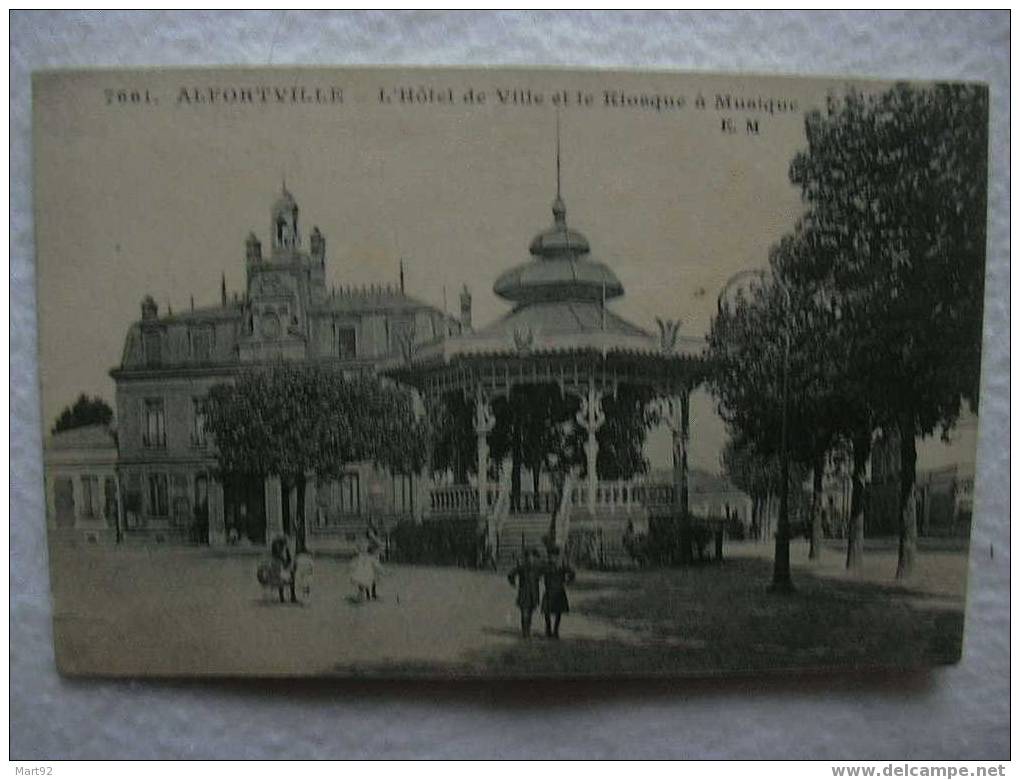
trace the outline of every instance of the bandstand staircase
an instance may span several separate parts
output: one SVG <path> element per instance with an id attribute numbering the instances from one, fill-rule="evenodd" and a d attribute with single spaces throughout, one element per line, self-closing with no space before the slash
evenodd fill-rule
<path id="1" fill-rule="evenodd" d="M 548 541 L 554 541 L 557 545 L 564 546 L 568 537 L 571 512 L 572 481 L 568 476 L 559 495 L 551 494 L 523 494 L 521 510 L 501 517 L 498 525 L 497 566 L 502 569 L 510 568 L 522 558 L 524 549 L 533 549 L 543 556 Z M 551 510 L 556 507 L 554 526 L 554 514 Z"/>
<path id="2" fill-rule="evenodd" d="M 551 515 L 547 513 L 509 514 L 499 528 L 496 561 L 500 570 L 512 568 L 522 557 L 523 549 L 534 549 L 542 556 L 545 546 L 544 540 L 549 536 Z"/>

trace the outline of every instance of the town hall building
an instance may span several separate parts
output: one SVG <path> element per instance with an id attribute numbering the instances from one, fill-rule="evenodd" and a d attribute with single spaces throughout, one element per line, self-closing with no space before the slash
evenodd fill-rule
<path id="1" fill-rule="evenodd" d="M 299 222 L 299 206 L 285 186 L 272 206 L 268 248 L 251 232 L 245 242 L 246 291 L 229 296 L 223 281 L 219 306 L 160 314 L 155 300 L 147 296 L 141 305 L 141 319 L 129 327 L 120 365 L 109 372 L 115 381 L 119 479 L 122 505 L 119 509 L 120 539 L 262 546 L 277 534 L 291 532 L 291 519 L 298 517 L 296 489 L 285 496 L 279 479 L 218 478 L 214 449 L 204 429 L 204 401 L 211 387 L 229 381 L 242 368 L 284 360 L 334 365 L 345 373 L 374 372 L 377 364 L 411 345 L 461 331 L 461 319 L 470 323 L 470 295 L 462 296 L 460 321 L 404 293 L 402 278 L 399 285 L 333 289 L 326 285 L 326 238 L 313 226 L 305 248 Z M 417 508 L 417 476 L 388 474 L 366 464 L 353 466 L 338 481 L 310 485 L 305 496 L 306 539 L 310 550 L 348 547 L 368 517 L 413 515 Z"/>

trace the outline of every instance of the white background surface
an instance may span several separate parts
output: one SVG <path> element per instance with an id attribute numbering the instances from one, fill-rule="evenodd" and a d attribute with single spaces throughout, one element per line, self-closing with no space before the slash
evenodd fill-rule
<path id="1" fill-rule="evenodd" d="M 960 759 L 1002 759 L 1009 754 L 1009 64 L 1009 13 L 500 13 L 102 13 L 14 12 L 11 19 L 11 757 L 17 759 L 96 758 L 298 758 L 414 757 Z M 378 683 L 330 681 L 193 681 L 159 682 L 62 680 L 54 669 L 44 529 L 31 210 L 30 71 L 47 67 L 211 65 L 500 64 L 709 70 L 987 81 L 991 87 L 990 220 L 979 466 L 964 655 L 961 665 L 924 674 L 864 674 L 790 678 L 658 682 Z"/>

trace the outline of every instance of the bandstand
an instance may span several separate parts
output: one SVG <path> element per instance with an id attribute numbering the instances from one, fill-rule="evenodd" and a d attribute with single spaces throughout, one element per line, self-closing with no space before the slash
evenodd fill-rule
<path id="1" fill-rule="evenodd" d="M 659 334 L 650 333 L 615 314 L 607 304 L 625 294 L 622 283 L 608 266 L 592 258 L 587 237 L 567 226 L 565 205 L 557 186 L 552 226 L 535 237 L 530 245 L 531 259 L 499 276 L 493 291 L 514 306 L 508 314 L 484 327 L 441 338 L 415 348 L 409 339 L 401 359 L 382 372 L 392 379 L 417 390 L 427 410 L 454 392 L 473 402 L 474 433 L 477 439 L 476 479 L 471 484 L 441 484 L 428 479 L 422 519 L 437 522 L 452 518 L 476 518 L 479 538 L 484 534 L 492 559 L 506 565 L 525 547 L 551 540 L 571 551 L 584 544 L 595 563 L 610 566 L 626 564 L 626 534 L 648 532 L 649 518 L 656 514 L 689 530 L 688 489 L 689 396 L 705 376 L 704 339 L 681 336 L 677 321 L 658 320 Z M 494 400 L 508 397 L 515 388 L 540 385 L 559 387 L 560 394 L 577 398 L 576 416 L 566 424 L 579 426 L 584 436 L 584 468 L 570 471 L 551 492 L 522 494 L 512 503 L 507 462 L 491 469 L 489 437 L 496 423 Z M 641 475 L 627 480 L 603 480 L 598 473 L 598 433 L 606 419 L 602 401 L 625 386 L 640 388 L 655 412 L 654 417 L 671 430 L 673 446 L 673 480 L 656 484 Z M 690 554 L 690 544 L 683 544 L 682 558 Z"/>

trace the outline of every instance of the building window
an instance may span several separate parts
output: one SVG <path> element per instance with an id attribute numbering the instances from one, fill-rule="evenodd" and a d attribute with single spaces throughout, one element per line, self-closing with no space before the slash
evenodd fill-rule
<path id="1" fill-rule="evenodd" d="M 144 334 L 144 348 L 146 365 L 151 366 L 156 366 L 161 365 L 162 361 L 161 351 L 162 341 L 160 332 L 156 331 Z"/>
<path id="2" fill-rule="evenodd" d="M 124 480 L 124 500 L 125 524 L 128 529 L 134 529 L 142 526 L 141 517 L 143 513 L 143 478 L 140 472 L 132 470 L 126 472 Z"/>
<path id="3" fill-rule="evenodd" d="M 338 355 L 341 360 L 350 360 L 357 357 L 357 352 L 356 331 L 354 327 L 344 326 L 337 329 L 338 337 Z"/>
<path id="4" fill-rule="evenodd" d="M 117 521 L 118 516 L 118 493 L 116 480 L 112 477 L 107 477 L 104 481 L 104 516 L 109 520 Z"/>
<path id="5" fill-rule="evenodd" d="M 331 503 L 334 510 L 341 514 L 347 515 L 360 513 L 360 495 L 359 476 L 356 472 L 343 475 L 332 483 L 332 498 Z"/>
<path id="6" fill-rule="evenodd" d="M 414 479 L 412 475 L 406 474 L 393 474 L 393 505 L 398 512 L 403 513 L 410 513 L 414 511 Z"/>
<path id="7" fill-rule="evenodd" d="M 149 504 L 148 509 L 150 515 L 158 517 L 166 517 L 169 513 L 168 486 L 168 479 L 166 474 L 150 474 L 148 478 L 148 494 Z"/>
<path id="8" fill-rule="evenodd" d="M 146 399 L 144 403 L 144 416 L 143 445 L 150 448 L 166 448 L 166 435 L 164 403 L 162 399 Z"/>
<path id="9" fill-rule="evenodd" d="M 412 321 L 408 320 L 396 320 L 391 322 L 388 321 L 389 345 L 389 350 L 391 354 L 400 355 L 414 343 L 414 325 Z"/>
<path id="10" fill-rule="evenodd" d="M 88 518 L 96 518 L 100 516 L 101 507 L 100 500 L 99 480 L 97 476 L 87 475 L 81 477 L 82 499 L 82 516 Z"/>
<path id="11" fill-rule="evenodd" d="M 197 518 L 208 520 L 208 476 L 205 474 L 197 474 L 194 480 L 194 512 Z"/>
<path id="12" fill-rule="evenodd" d="M 73 528 L 75 521 L 75 507 L 73 483 L 72 479 L 68 477 L 56 477 L 54 481 L 54 491 L 55 523 L 58 528 Z"/>
<path id="13" fill-rule="evenodd" d="M 204 398 L 193 398 L 192 401 L 193 410 L 191 440 L 193 446 L 200 447 L 205 447 L 207 443 L 206 434 L 206 411 Z"/>

